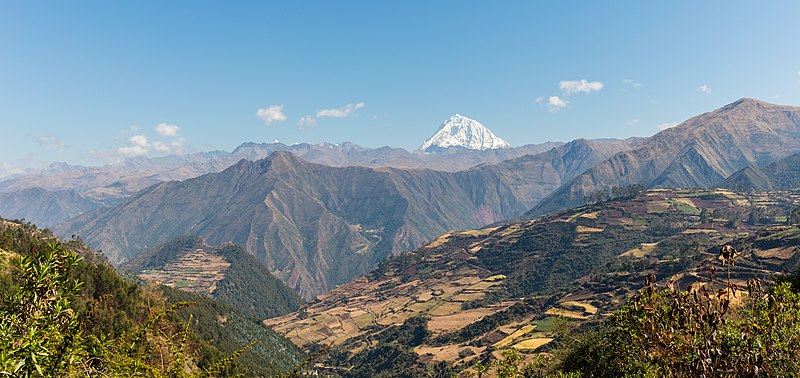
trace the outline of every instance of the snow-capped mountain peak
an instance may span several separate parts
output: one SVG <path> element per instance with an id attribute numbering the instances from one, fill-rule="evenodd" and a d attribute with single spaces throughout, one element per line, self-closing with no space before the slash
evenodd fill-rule
<path id="1" fill-rule="evenodd" d="M 477 150 L 481 150 L 505 148 L 511 148 L 510 144 L 498 137 L 490 130 L 479 122 L 459 114 L 455 114 L 445 121 L 436 133 L 430 138 L 422 144 L 419 150 L 426 152 L 436 152 L 452 148 L 457 148 Z"/>

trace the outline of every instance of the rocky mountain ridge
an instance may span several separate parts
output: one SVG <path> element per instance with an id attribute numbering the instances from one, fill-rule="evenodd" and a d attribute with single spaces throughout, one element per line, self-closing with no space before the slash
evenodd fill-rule
<path id="1" fill-rule="evenodd" d="M 800 107 L 770 104 L 759 100 L 744 98 L 713 111 L 694 117 L 676 126 L 652 136 L 632 150 L 622 152 L 584 172 L 552 193 L 529 212 L 527 216 L 535 216 L 582 204 L 587 196 L 598 191 L 608 191 L 615 186 L 642 184 L 650 188 L 689 187 L 713 187 L 737 171 L 751 164 L 763 166 L 789 155 L 800 151 Z"/>
<path id="2" fill-rule="evenodd" d="M 763 167 L 751 165 L 733 174 L 720 184 L 720 187 L 741 190 L 769 191 L 778 190 L 791 190 L 800 188 L 800 154 L 793 154 L 767 166 Z"/>

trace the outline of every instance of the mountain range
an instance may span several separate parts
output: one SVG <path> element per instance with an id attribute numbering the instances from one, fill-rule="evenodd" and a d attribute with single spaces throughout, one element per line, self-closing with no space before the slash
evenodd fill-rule
<path id="1" fill-rule="evenodd" d="M 631 150 L 621 152 L 581 174 L 559 188 L 533 208 L 527 215 L 532 217 L 580 205 L 589 194 L 598 191 L 609 191 L 612 187 L 640 184 L 650 188 L 683 187 L 712 187 L 719 184 L 735 172 L 750 165 L 765 166 L 800 150 L 800 107 L 769 104 L 755 99 L 743 98 L 717 110 L 694 117 L 676 126 L 658 133 Z"/>
<path id="2" fill-rule="evenodd" d="M 112 202 L 103 202 L 87 196 L 71 189 L 64 189 L 48 191 L 38 187 L 19 189 L 9 192 L 0 192 L 0 213 L 4 218 L 30 221 L 42 227 L 53 227 L 69 219 L 100 207 L 112 204 Z"/>
<path id="3" fill-rule="evenodd" d="M 181 181 L 167 181 L 146 188 L 116 206 L 97 209 L 70 220 L 56 229 L 61 236 L 80 235 L 90 244 L 103 250 L 113 263 L 124 263 L 144 250 L 179 236 L 192 235 L 203 236 L 212 246 L 229 242 L 240 245 L 306 299 L 370 271 L 388 256 L 419 247 L 436 236 L 454 229 L 471 229 L 521 216 L 529 218 L 583 203 L 590 194 L 632 184 L 641 184 L 645 187 L 708 187 L 718 185 L 734 172 L 750 165 L 765 165 L 800 150 L 800 114 L 797 107 L 775 105 L 744 98 L 715 111 L 704 114 L 648 138 L 620 140 L 578 140 L 538 153 L 507 159 L 522 149 L 504 148 L 477 150 L 462 148 L 419 155 L 388 148 L 383 153 L 349 144 L 296 146 L 245 144 L 229 155 L 215 153 L 207 160 L 196 158 L 188 165 L 176 163 L 183 174 L 169 173 L 176 176 L 194 174 L 224 166 L 222 160 L 241 155 L 244 159 L 223 171 Z M 429 162 L 496 158 L 498 163 L 485 163 L 457 172 L 386 167 L 332 166 L 341 163 L 350 163 L 369 156 L 373 163 L 401 162 L 400 156 L 413 156 Z M 455 115 L 440 130 L 484 127 L 475 121 Z M 280 151 L 256 161 L 266 150 L 287 147 L 298 154 Z M 329 165 L 310 163 L 299 155 L 326 161 Z M 385 160 L 375 160 L 376 155 L 395 157 Z"/>
<path id="4" fill-rule="evenodd" d="M 637 141 L 592 141 L 579 140 L 546 152 L 459 172 L 448 172 L 420 169 L 349 167 L 332 167 L 308 162 L 290 153 L 277 152 L 259 161 L 243 160 L 224 171 L 182 181 L 166 182 L 149 187 L 117 206 L 98 209 L 70 220 L 55 230 L 61 235 L 78 235 L 101 250 L 115 263 L 125 262 L 146 249 L 182 235 L 202 235 L 212 246 L 230 242 L 244 247 L 291 287 L 306 297 L 321 293 L 369 271 L 389 255 L 415 248 L 446 231 L 479 227 L 520 215 L 571 174 L 577 174 L 582 167 L 604 159 Z"/>
<path id="5" fill-rule="evenodd" d="M 320 144 L 244 143 L 231 152 L 214 151 L 154 158 L 140 157 L 126 160 L 121 164 L 96 167 L 74 166 L 62 163 L 54 163 L 46 169 L 0 181 L 0 214 L 9 218 L 24 218 L 42 226 L 53 227 L 67 219 L 97 207 L 116 204 L 149 186 L 166 181 L 183 180 L 221 171 L 244 159 L 254 161 L 265 158 L 274 152 L 287 151 L 310 162 L 336 167 L 356 166 L 410 168 L 426 168 L 444 171 L 460 171 L 482 164 L 499 162 L 549 150 L 564 143 L 550 142 L 513 148 L 481 150 L 459 149 L 446 149 L 433 154 L 413 153 L 399 148 L 383 147 L 374 149 L 364 148 L 349 142 L 335 144 L 325 143 Z M 29 208 L 28 204 L 34 201 L 38 203 L 36 208 Z M 55 209 L 58 215 L 46 210 Z"/>

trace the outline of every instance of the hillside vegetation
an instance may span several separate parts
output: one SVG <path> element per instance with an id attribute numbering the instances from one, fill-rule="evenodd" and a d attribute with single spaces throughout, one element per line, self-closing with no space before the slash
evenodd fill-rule
<path id="1" fill-rule="evenodd" d="M 302 361 L 302 354 L 288 341 L 259 325 L 240 316 L 233 309 L 190 294 L 154 286 L 143 286 L 122 278 L 112 267 L 76 239 L 63 243 L 46 231 L 37 229 L 30 225 L 0 220 L 0 371 L 12 376 L 209 376 L 243 374 L 250 376 L 266 376 L 288 371 Z"/>
<path id="2" fill-rule="evenodd" d="M 200 237 L 181 237 L 144 252 L 122 267 L 147 280 L 214 298 L 235 308 L 244 316 L 256 320 L 260 320 L 286 314 L 298 309 L 302 302 L 299 296 L 273 275 L 253 256 L 239 247 L 231 244 L 217 247 L 208 246 Z"/>
<path id="3" fill-rule="evenodd" d="M 295 313 L 265 322 L 300 346 L 315 349 L 319 343 L 332 345 L 335 351 L 326 363 L 357 372 L 351 362 L 384 347 L 380 341 L 385 333 L 415 318 L 425 318 L 426 337 L 403 352 L 395 364 L 465 370 L 480 360 L 506 360 L 504 354 L 515 354 L 528 363 L 542 352 L 556 350 L 567 336 L 563 322 L 585 325 L 599 324 L 621 307 L 654 275 L 656 283 L 682 289 L 707 281 L 707 267 L 717 265 L 718 247 L 730 242 L 742 253 L 730 272 L 730 282 L 745 293 L 749 278 L 765 279 L 798 265 L 797 243 L 787 223 L 798 198 L 792 193 L 745 194 L 722 190 L 655 190 L 572 209 L 536 220 L 519 222 L 486 229 L 446 233 L 421 249 L 392 259 L 370 274 L 318 297 Z M 375 355 L 364 361 L 380 361 Z"/>

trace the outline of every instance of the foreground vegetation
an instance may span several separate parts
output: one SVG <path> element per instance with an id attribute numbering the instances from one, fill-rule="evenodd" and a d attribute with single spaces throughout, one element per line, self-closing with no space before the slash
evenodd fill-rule
<path id="1" fill-rule="evenodd" d="M 794 377 L 800 375 L 800 362 L 796 359 L 800 352 L 800 297 L 789 283 L 782 283 L 763 291 L 759 280 L 750 281 L 749 291 L 736 294 L 741 303 L 732 308 L 733 291 L 726 288 L 718 290 L 713 286 L 684 291 L 647 287 L 628 304 L 618 311 L 600 328 L 588 331 L 573 339 L 566 341 L 561 367 L 564 371 L 579 372 L 584 377 L 630 376 L 635 377 L 740 377 L 749 376 Z"/>
<path id="2" fill-rule="evenodd" d="M 182 377 L 226 376 L 240 374 L 251 376 L 269 376 L 288 371 L 302 360 L 302 356 L 291 343 L 259 325 L 240 316 L 229 308 L 187 293 L 151 286 L 143 286 L 123 278 L 110 266 L 76 239 L 63 243 L 44 230 L 39 230 L 32 226 L 0 220 L 0 374 L 21 377 L 52 376 L 113 376 Z"/>

